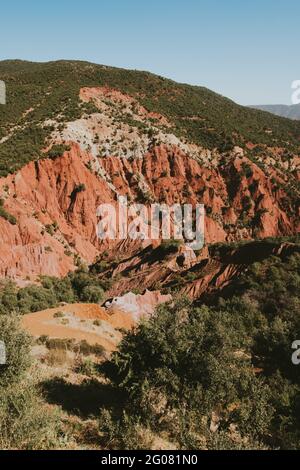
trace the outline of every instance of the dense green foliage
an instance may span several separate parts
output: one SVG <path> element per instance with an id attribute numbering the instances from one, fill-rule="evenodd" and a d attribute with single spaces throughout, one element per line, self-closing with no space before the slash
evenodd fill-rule
<path id="1" fill-rule="evenodd" d="M 41 285 L 30 285 L 24 288 L 19 289 L 13 282 L 4 282 L 0 292 L 0 313 L 4 314 L 8 311 L 15 312 L 20 314 L 39 311 L 44 309 L 58 306 L 60 302 L 74 303 L 75 302 L 85 302 L 98 303 L 104 298 L 104 291 L 97 277 L 89 273 L 83 269 L 80 269 L 74 273 L 71 273 L 62 279 L 43 276 L 41 279 Z"/>
<path id="2" fill-rule="evenodd" d="M 26 370 L 30 364 L 29 356 L 30 344 L 31 344 L 30 339 L 26 333 L 20 330 L 17 320 L 14 316 L 0 315 L 0 340 L 4 342 L 6 350 L 7 360 L 9 367 L 3 366 L 0 371 L 0 389 L 4 388 L 17 382 L 23 377 Z"/>
<path id="3" fill-rule="evenodd" d="M 243 145 L 249 142 L 293 149 L 299 148 L 300 123 L 279 117 L 260 111 L 237 105 L 231 101 L 205 88 L 176 83 L 170 80 L 145 72 L 132 71 L 75 61 L 64 61 L 44 63 L 34 63 L 18 61 L 2 61 L 0 65 L 0 79 L 5 81 L 7 89 L 7 106 L 0 106 L 0 139 L 6 136 L 10 137 L 0 145 L 0 176 L 16 170 L 29 161 L 40 158 L 45 139 L 52 129 L 44 124 L 45 120 L 54 118 L 63 123 L 78 118 L 84 113 L 94 112 L 91 104 L 79 104 L 79 89 L 85 86 L 109 86 L 138 97 L 139 102 L 150 111 L 158 112 L 167 117 L 172 124 L 173 132 L 180 136 L 209 148 L 217 147 L 226 151 L 235 144 Z M 13 127 L 13 136 L 8 136 Z"/>
<path id="4" fill-rule="evenodd" d="M 167 432 L 169 439 L 176 441 L 183 448 L 300 448 L 300 379 L 299 368 L 292 363 L 292 342 L 300 338 L 300 253 L 295 253 L 284 259 L 273 256 L 255 264 L 232 286 L 225 299 L 219 295 L 214 298 L 214 305 L 195 307 L 185 300 L 180 300 L 174 305 L 162 305 L 150 321 L 139 325 L 136 330 L 127 334 L 112 359 L 105 367 L 106 374 L 128 397 L 126 412 L 136 424 L 142 423 L 156 432 Z M 120 436 L 125 417 L 119 420 L 107 411 L 105 422 L 107 431 L 112 432 L 113 423 Z M 217 425 L 216 433 L 211 431 L 211 422 Z"/>
<path id="5" fill-rule="evenodd" d="M 59 157 L 62 156 L 65 151 L 69 151 L 70 149 L 70 147 L 66 145 L 60 144 L 54 144 L 47 153 L 47 157 L 51 158 L 49 159 L 54 159 Z"/>
<path id="6" fill-rule="evenodd" d="M 47 408 L 33 379 L 28 373 L 31 360 L 29 355 L 31 342 L 29 337 L 19 327 L 17 317 L 9 315 L 0 315 L 0 340 L 4 342 L 6 349 L 6 364 L 0 366 L 0 449 L 45 449 L 53 447 L 57 444 L 58 440 L 59 424 L 58 417 Z"/>

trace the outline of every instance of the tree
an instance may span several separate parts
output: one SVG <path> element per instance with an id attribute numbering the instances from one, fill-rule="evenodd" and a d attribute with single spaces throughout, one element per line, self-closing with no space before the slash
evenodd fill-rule
<path id="1" fill-rule="evenodd" d="M 211 439 L 210 423 L 214 413 L 219 416 L 219 429 L 230 435 L 231 426 L 235 426 L 241 440 L 245 437 L 258 441 L 263 440 L 267 436 L 273 415 L 273 409 L 270 402 L 270 390 L 264 380 L 256 375 L 247 354 L 238 355 L 235 345 L 237 341 L 235 327 L 224 320 L 231 313 L 211 309 L 205 306 L 194 308 L 187 300 L 180 300 L 174 305 L 164 305 L 159 307 L 157 314 L 146 323 L 139 325 L 136 330 L 127 334 L 106 368 L 108 375 L 115 384 L 127 393 L 135 413 L 156 430 L 166 430 L 184 447 L 199 448 L 201 441 Z"/>

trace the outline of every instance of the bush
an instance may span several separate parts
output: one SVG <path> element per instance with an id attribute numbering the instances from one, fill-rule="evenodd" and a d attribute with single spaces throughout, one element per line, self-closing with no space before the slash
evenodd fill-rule
<path id="1" fill-rule="evenodd" d="M 1 394 L 1 389 L 17 382 L 24 376 L 30 364 L 30 356 L 29 356 L 31 341 L 29 336 L 19 328 L 19 322 L 14 316 L 0 315 L 0 341 L 4 342 L 6 350 L 6 355 L 7 365 L 1 366 L 0 373 L 0 392 Z"/>
<path id="2" fill-rule="evenodd" d="M 0 339 L 6 345 L 7 361 L 6 365 L 0 367 L 0 449 L 46 449 L 58 446 L 59 421 L 58 416 L 51 411 L 44 403 L 37 386 L 35 377 L 33 377 L 29 368 L 31 362 L 29 354 L 30 346 L 30 339 L 24 332 L 19 329 L 18 320 L 11 316 L 1 316 L 0 317 Z"/>
<path id="3" fill-rule="evenodd" d="M 46 357 L 46 361 L 48 365 L 53 367 L 60 366 L 64 365 L 67 361 L 67 353 L 66 349 L 63 349 L 59 348 L 57 349 L 52 349 L 48 352 Z"/>
<path id="4" fill-rule="evenodd" d="M 17 294 L 18 303 L 23 313 L 30 312 L 34 312 L 46 309 L 50 307 L 54 307 L 57 303 L 55 292 L 32 285 L 19 290 Z"/>
<path id="5" fill-rule="evenodd" d="M 54 350 L 73 351 L 75 347 L 75 340 L 71 339 L 51 338 L 46 337 L 45 339 L 44 337 L 44 343 L 49 350 Z"/>
<path id="6" fill-rule="evenodd" d="M 102 445 L 107 449 L 122 450 L 144 450 L 151 448 L 152 440 L 145 433 L 141 425 L 135 420 L 124 412 L 121 417 L 116 418 L 109 410 L 103 409 L 100 414 L 99 423 L 99 432 Z"/>
<path id="7" fill-rule="evenodd" d="M 82 340 L 79 345 L 79 352 L 84 355 L 87 356 L 93 354 L 100 357 L 104 356 L 105 348 L 99 344 L 95 344 L 93 345 L 89 344 L 86 340 Z"/>
<path id="8" fill-rule="evenodd" d="M 168 255 L 170 254 L 177 253 L 182 242 L 179 240 L 172 239 L 168 240 L 163 240 L 159 246 L 157 247 L 155 251 L 159 252 L 163 257 Z"/>
<path id="9" fill-rule="evenodd" d="M 60 432 L 59 416 L 49 409 L 43 401 L 40 395 L 35 382 L 28 379 L 0 390 L 0 449 L 37 450 L 45 450 L 60 447 L 58 436 Z"/>
<path id="10" fill-rule="evenodd" d="M 72 303 L 80 301 L 83 302 L 101 302 L 104 296 L 104 292 L 96 275 L 80 269 L 78 271 L 70 274 L 62 279 L 45 276 L 41 276 L 41 286 L 32 285 L 19 289 L 12 281 L 5 281 L 0 284 L 0 314 L 9 311 L 19 313 L 35 312 L 41 310 L 54 307 L 58 307 L 61 302 Z"/>
<path id="11" fill-rule="evenodd" d="M 70 151 L 70 146 L 62 144 L 54 144 L 51 148 L 47 153 L 47 157 L 51 159 L 55 159 L 62 156 L 66 151 Z"/>
<path id="12" fill-rule="evenodd" d="M 244 198 L 243 196 L 242 202 L 242 206 L 244 211 L 247 212 L 252 208 L 252 202 L 250 197 L 249 196 L 245 196 Z"/>
<path id="13" fill-rule="evenodd" d="M 15 216 L 14 216 L 8 212 L 7 212 L 3 206 L 4 202 L 3 199 L 0 199 L 0 217 L 1 217 L 8 221 L 11 225 L 15 225 L 17 224 L 17 220 Z"/>
<path id="14" fill-rule="evenodd" d="M 89 358 L 83 358 L 85 359 L 80 358 L 77 362 L 75 369 L 75 372 L 81 374 L 85 375 L 90 377 L 96 374 L 96 368 L 94 362 Z"/>
<path id="15" fill-rule="evenodd" d="M 63 312 L 59 311 L 57 313 L 56 311 L 53 315 L 53 318 L 63 318 L 65 315 Z"/>
<path id="16" fill-rule="evenodd" d="M 90 286 L 85 286 L 81 294 L 81 300 L 85 302 L 98 303 L 102 301 L 104 297 L 104 292 L 102 288 L 98 286 L 92 285 L 88 285 Z"/>

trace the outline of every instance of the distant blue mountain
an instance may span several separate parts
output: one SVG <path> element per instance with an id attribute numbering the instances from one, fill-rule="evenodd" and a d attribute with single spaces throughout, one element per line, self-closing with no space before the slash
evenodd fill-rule
<path id="1" fill-rule="evenodd" d="M 249 106 L 252 108 L 258 109 L 264 111 L 266 111 L 279 116 L 289 118 L 295 120 L 300 120 L 300 104 L 296 104 L 298 105 L 290 105 L 292 106 L 284 105 L 261 105 Z"/>

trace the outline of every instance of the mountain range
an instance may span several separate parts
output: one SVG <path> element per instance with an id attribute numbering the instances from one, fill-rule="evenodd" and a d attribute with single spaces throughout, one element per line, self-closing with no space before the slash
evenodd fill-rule
<path id="1" fill-rule="evenodd" d="M 294 105 L 259 105 L 251 106 L 252 108 L 268 112 L 273 114 L 279 116 L 295 120 L 299 120 L 300 118 L 300 104 L 296 104 Z"/>

